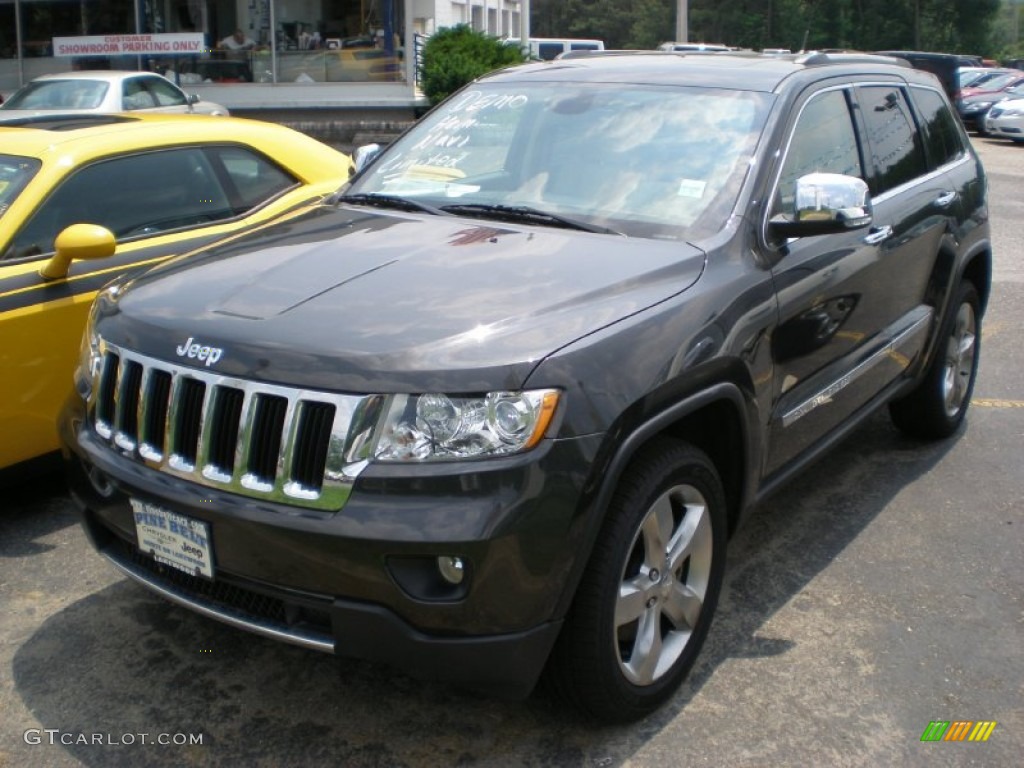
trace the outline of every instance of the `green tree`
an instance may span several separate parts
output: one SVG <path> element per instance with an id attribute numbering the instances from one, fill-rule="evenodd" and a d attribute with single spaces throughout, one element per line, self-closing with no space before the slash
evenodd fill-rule
<path id="1" fill-rule="evenodd" d="M 863 50 L 916 49 L 962 53 L 987 54 L 1007 47 L 1006 34 L 997 29 L 997 19 L 1017 19 L 1006 12 L 1000 17 L 1000 0 L 689 0 L 689 40 L 719 43 L 748 48 L 782 47 L 794 50 L 834 48 Z M 535 36 L 560 37 L 595 37 L 603 40 L 608 48 L 651 48 L 674 37 L 677 0 L 534 0 L 531 22 Z"/>
<path id="2" fill-rule="evenodd" d="M 649 49 L 656 48 L 660 43 L 673 40 L 675 36 L 676 0 L 638 0 L 635 4 L 632 22 L 626 44 L 626 48 Z"/>
<path id="3" fill-rule="evenodd" d="M 522 62 L 524 58 L 519 48 L 503 44 L 499 39 L 471 29 L 467 24 L 439 30 L 431 36 L 424 47 L 420 83 L 423 91 L 432 106 L 463 86 L 480 76 L 496 69 Z"/>

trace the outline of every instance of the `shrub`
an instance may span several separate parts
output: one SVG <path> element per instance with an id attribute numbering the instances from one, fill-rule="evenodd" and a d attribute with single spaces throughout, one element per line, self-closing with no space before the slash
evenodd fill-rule
<path id="1" fill-rule="evenodd" d="M 498 39 L 472 29 L 466 25 L 459 25 L 454 27 L 441 29 L 430 37 L 423 49 L 420 85 L 431 105 L 436 104 L 461 87 L 482 75 L 499 68 L 523 62 L 524 58 L 521 51 L 516 47 L 504 44 Z"/>

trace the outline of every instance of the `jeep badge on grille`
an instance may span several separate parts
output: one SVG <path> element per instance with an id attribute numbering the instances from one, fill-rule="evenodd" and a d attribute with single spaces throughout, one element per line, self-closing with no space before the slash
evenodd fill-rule
<path id="1" fill-rule="evenodd" d="M 176 348 L 176 354 L 180 357 L 184 357 L 197 359 L 208 367 L 218 361 L 224 352 L 222 348 L 207 346 L 194 341 L 194 337 L 189 337 L 184 343 Z"/>

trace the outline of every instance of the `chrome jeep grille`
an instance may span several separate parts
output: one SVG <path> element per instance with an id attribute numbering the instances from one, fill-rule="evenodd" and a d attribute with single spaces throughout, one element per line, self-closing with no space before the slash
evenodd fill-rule
<path id="1" fill-rule="evenodd" d="M 257 498 L 320 509 L 339 510 L 348 498 L 352 483 L 369 461 L 373 432 L 385 400 L 381 395 L 358 396 L 299 389 L 234 378 L 161 361 L 101 342 L 102 359 L 95 373 L 89 404 L 90 419 L 96 433 L 122 454 L 158 470 L 199 484 Z"/>

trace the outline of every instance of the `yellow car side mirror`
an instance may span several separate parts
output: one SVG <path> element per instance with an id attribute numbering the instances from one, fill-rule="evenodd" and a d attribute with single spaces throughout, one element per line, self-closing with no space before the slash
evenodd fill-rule
<path id="1" fill-rule="evenodd" d="M 116 240 L 114 234 L 108 229 L 99 225 L 80 223 L 71 225 L 60 232 L 55 241 L 55 253 L 39 272 L 40 276 L 47 280 L 66 279 L 72 260 L 88 260 L 110 257 L 116 250 Z"/>

